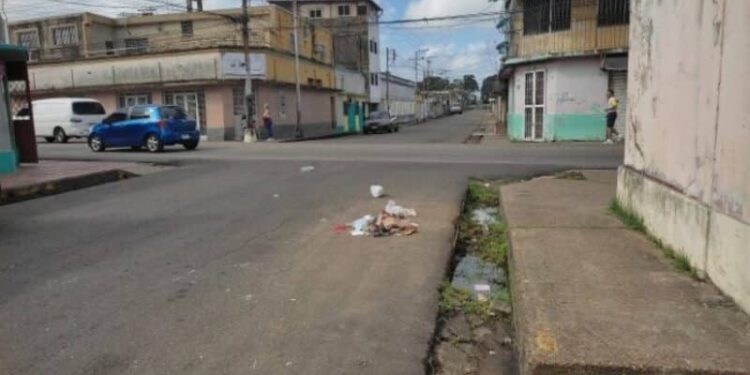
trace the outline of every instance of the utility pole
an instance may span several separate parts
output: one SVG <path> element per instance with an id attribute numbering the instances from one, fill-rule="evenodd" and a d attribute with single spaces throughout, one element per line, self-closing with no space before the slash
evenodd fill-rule
<path id="1" fill-rule="evenodd" d="M 245 118 L 244 139 L 244 143 L 252 143 L 257 141 L 257 133 L 255 128 L 254 113 L 255 106 L 252 85 L 252 74 L 250 60 L 250 56 L 249 25 L 250 19 L 248 11 L 248 0 L 242 0 L 242 14 L 241 18 L 242 24 L 242 37 L 244 53 L 246 75 L 245 79 L 244 96 L 245 100 L 244 113 Z"/>
<path id="2" fill-rule="evenodd" d="M 0 42 L 8 44 L 10 43 L 10 37 L 8 27 L 8 21 L 7 16 L 5 10 L 5 0 L 0 0 L 0 33 L 3 35 L 0 35 Z"/>
<path id="3" fill-rule="evenodd" d="M 197 10 L 200 12 L 204 11 L 203 10 L 203 0 L 196 0 L 197 6 Z"/>
<path id="4" fill-rule="evenodd" d="M 186 0 L 186 8 L 187 12 L 192 12 L 193 10 L 193 0 Z"/>
<path id="5" fill-rule="evenodd" d="M 386 107 L 389 115 L 389 117 L 391 113 L 390 109 L 390 68 L 391 54 L 391 50 L 392 49 L 388 48 L 386 50 L 387 54 L 386 69 Z"/>
<path id="6" fill-rule="evenodd" d="M 296 91 L 297 98 L 296 105 L 296 121 L 295 136 L 302 139 L 303 135 L 301 128 L 301 98 L 300 75 L 299 49 L 298 30 L 298 0 L 294 0 L 293 5 L 293 19 L 294 39 L 295 69 Z"/>

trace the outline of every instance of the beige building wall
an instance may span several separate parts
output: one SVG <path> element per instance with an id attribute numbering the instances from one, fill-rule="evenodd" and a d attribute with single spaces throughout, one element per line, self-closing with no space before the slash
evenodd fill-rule
<path id="1" fill-rule="evenodd" d="M 632 4 L 629 90 L 625 165 L 620 172 L 618 198 L 642 216 L 651 232 L 690 260 L 691 264 L 750 312 L 750 158 L 750 87 L 746 81 L 750 74 L 750 24 L 746 21 L 750 12 L 750 2 L 725 0 L 709 2 L 655 2 L 647 0 L 634 0 Z"/>

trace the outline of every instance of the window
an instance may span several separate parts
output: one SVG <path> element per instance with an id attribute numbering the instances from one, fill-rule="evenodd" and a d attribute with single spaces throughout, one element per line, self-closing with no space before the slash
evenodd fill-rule
<path id="1" fill-rule="evenodd" d="M 182 21 L 181 24 L 181 32 L 183 37 L 192 37 L 193 35 L 193 22 L 191 21 Z"/>
<path id="2" fill-rule="evenodd" d="M 183 107 L 173 106 L 164 106 L 166 107 L 161 107 L 160 111 L 160 115 L 162 119 L 176 119 L 180 120 L 189 118 Z"/>
<path id="3" fill-rule="evenodd" d="M 290 50 L 293 54 L 295 51 L 295 32 L 291 31 L 289 35 L 289 42 Z"/>
<path id="4" fill-rule="evenodd" d="M 623 25 L 629 23 L 630 0 L 599 0 L 598 11 L 598 25 L 602 26 L 615 25 Z"/>
<path id="5" fill-rule="evenodd" d="M 116 122 L 123 121 L 127 119 L 127 115 L 125 111 L 124 110 L 120 110 L 118 111 L 113 113 L 109 116 L 103 121 L 104 123 L 111 124 Z"/>
<path id="6" fill-rule="evenodd" d="M 378 45 L 377 41 L 371 40 L 370 41 L 370 52 L 374 54 L 378 54 Z"/>
<path id="7" fill-rule="evenodd" d="M 361 5 L 357 6 L 357 15 L 361 16 L 366 15 L 367 15 L 368 11 L 367 10 L 367 6 L 365 5 Z"/>
<path id="8" fill-rule="evenodd" d="M 130 38 L 125 40 L 125 45 L 127 53 L 144 53 L 148 51 L 148 39 L 144 38 Z"/>
<path id="9" fill-rule="evenodd" d="M 115 54 L 114 49 L 114 45 L 113 41 L 105 41 L 105 45 L 106 55 L 113 55 Z"/>
<path id="10" fill-rule="evenodd" d="M 103 115 L 107 113 L 101 104 L 97 102 L 74 102 L 72 105 L 73 114 L 78 115 Z"/>
<path id="11" fill-rule="evenodd" d="M 78 36 L 77 27 L 74 25 L 68 25 L 64 26 L 56 27 L 52 28 L 53 40 L 53 44 L 56 46 L 61 46 L 78 45 Z"/>
<path id="12" fill-rule="evenodd" d="M 142 107 L 133 107 L 130 114 L 129 119 L 132 120 L 149 119 L 150 117 L 150 108 L 148 107 L 144 107 L 140 106 Z"/>
<path id="13" fill-rule="evenodd" d="M 135 106 L 140 105 L 152 104 L 152 99 L 151 94 L 147 93 L 127 93 L 125 94 L 121 94 L 119 98 L 119 106 L 123 108 Z"/>
<path id="14" fill-rule="evenodd" d="M 285 117 L 287 113 L 287 109 L 286 96 L 283 92 L 279 92 L 279 112 L 280 116 Z"/>
<path id="15" fill-rule="evenodd" d="M 528 35 L 558 31 L 570 29 L 571 21 L 571 0 L 526 0 L 523 12 L 523 20 L 524 34 Z"/>
<path id="16" fill-rule="evenodd" d="M 320 9 L 313 9 L 315 10 L 310 10 L 309 15 L 310 18 L 321 18 L 322 16 L 322 10 Z"/>
<path id="17" fill-rule="evenodd" d="M 320 44 L 316 44 L 314 49 L 315 57 L 316 59 L 320 61 L 325 62 L 326 58 L 326 50 L 325 45 Z"/>
<path id="18" fill-rule="evenodd" d="M 350 6 L 348 5 L 339 5 L 338 8 L 338 15 L 341 16 L 349 16 L 350 14 Z"/>
<path id="19" fill-rule="evenodd" d="M 371 73 L 370 75 L 371 85 L 376 86 L 378 86 L 379 82 L 378 75 L 377 73 Z"/>
<path id="20" fill-rule="evenodd" d="M 36 49 L 40 47 L 38 31 L 36 30 L 28 30 L 24 31 L 18 31 L 16 35 L 17 37 L 17 41 L 18 45 L 27 49 Z"/>

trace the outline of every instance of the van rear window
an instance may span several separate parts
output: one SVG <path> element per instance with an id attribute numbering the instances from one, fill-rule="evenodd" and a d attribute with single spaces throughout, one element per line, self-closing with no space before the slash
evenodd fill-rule
<path id="1" fill-rule="evenodd" d="M 102 115 L 106 114 L 105 110 L 101 104 L 97 102 L 73 102 L 73 113 L 76 115 Z"/>

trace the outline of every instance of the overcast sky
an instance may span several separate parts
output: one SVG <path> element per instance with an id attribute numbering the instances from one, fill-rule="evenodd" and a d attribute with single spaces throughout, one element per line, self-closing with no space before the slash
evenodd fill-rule
<path id="1" fill-rule="evenodd" d="M 499 57 L 495 49 L 502 37 L 494 27 L 496 21 L 489 20 L 482 22 L 470 21 L 401 25 L 381 25 L 381 46 L 384 51 L 386 47 L 394 48 L 397 52 L 393 73 L 414 80 L 415 70 L 413 58 L 416 50 L 427 49 L 426 56 L 430 58 L 433 72 L 452 78 L 460 77 L 465 74 L 475 74 L 479 82 L 487 76 L 497 72 Z M 175 11 L 185 3 L 181 0 L 5 0 L 5 9 L 10 21 L 86 11 L 112 16 L 116 16 L 122 13 L 134 13 L 141 9 L 152 7 L 161 12 Z M 491 2 L 487 0 L 376 0 L 384 10 L 383 20 L 425 18 L 502 10 L 502 2 Z M 211 9 L 239 7 L 242 0 L 204 0 L 204 8 Z M 420 78 L 427 65 L 426 61 L 419 61 Z M 265 1 L 251 0 L 251 4 L 261 4 Z M 383 58 L 383 70 L 385 70 L 385 52 Z"/>

